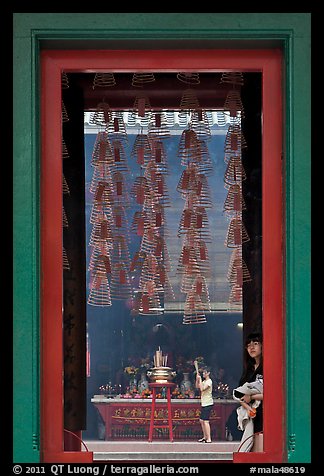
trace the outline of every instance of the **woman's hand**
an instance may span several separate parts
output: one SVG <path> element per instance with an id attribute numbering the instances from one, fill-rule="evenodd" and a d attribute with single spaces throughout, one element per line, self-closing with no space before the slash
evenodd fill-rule
<path id="1" fill-rule="evenodd" d="M 240 400 L 246 403 L 250 403 L 251 401 L 251 395 L 245 394 Z"/>

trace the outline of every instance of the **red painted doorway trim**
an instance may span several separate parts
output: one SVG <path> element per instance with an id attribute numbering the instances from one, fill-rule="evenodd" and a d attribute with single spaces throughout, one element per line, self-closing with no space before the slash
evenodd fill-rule
<path id="1" fill-rule="evenodd" d="M 262 222 L 263 250 L 262 254 L 264 369 L 265 388 L 264 393 L 264 453 L 234 453 L 234 462 L 285 462 L 285 375 L 283 281 L 284 272 L 283 247 L 282 146 L 282 85 L 281 78 L 282 56 L 280 50 L 112 50 L 43 50 L 41 54 L 41 138 L 42 142 L 41 179 L 41 236 L 42 262 L 41 363 L 41 449 L 43 462 L 83 462 L 92 457 L 92 453 L 80 452 L 64 452 L 63 401 L 62 276 L 62 174 L 61 149 L 62 139 L 61 116 L 61 72 L 127 72 L 142 71 L 165 72 L 191 71 L 206 72 L 240 71 L 245 72 L 262 72 Z"/>

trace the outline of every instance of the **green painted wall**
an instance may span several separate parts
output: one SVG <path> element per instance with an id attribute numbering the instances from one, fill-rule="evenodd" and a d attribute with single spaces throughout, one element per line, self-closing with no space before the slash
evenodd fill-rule
<path id="1" fill-rule="evenodd" d="M 286 276 L 287 404 L 287 441 L 289 462 L 309 462 L 311 449 L 310 406 L 310 343 L 311 323 L 310 294 L 310 57 L 311 13 L 14 13 L 13 64 L 14 112 L 14 187 L 13 191 L 14 233 L 14 357 L 14 462 L 39 462 L 39 377 L 40 373 L 39 350 L 39 289 L 41 284 L 39 270 L 39 104 L 39 48 L 112 48 L 116 47 L 139 48 L 191 48 L 246 47 L 253 48 L 282 46 L 285 52 L 286 92 L 286 145 L 284 150 L 286 198 L 286 248 L 284 252 L 287 270 Z"/>

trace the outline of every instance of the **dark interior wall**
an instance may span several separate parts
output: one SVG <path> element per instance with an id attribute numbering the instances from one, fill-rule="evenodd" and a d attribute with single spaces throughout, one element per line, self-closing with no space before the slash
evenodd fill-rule
<path id="1" fill-rule="evenodd" d="M 71 76 L 69 89 L 63 89 L 63 99 L 69 120 L 63 123 L 63 136 L 69 156 L 63 159 L 63 171 L 70 193 L 63 195 L 63 204 L 69 226 L 63 228 L 63 245 L 65 249 L 70 269 L 63 270 L 63 293 L 64 351 L 64 427 L 68 430 L 75 432 L 86 428 L 86 357 L 86 259 L 84 238 L 85 234 L 85 198 L 84 194 L 85 182 L 84 159 L 84 122 L 83 118 L 84 102 L 83 90 L 76 84 Z"/>
<path id="2" fill-rule="evenodd" d="M 243 306 L 244 336 L 255 331 L 262 332 L 262 143 L 261 120 L 262 109 L 261 98 L 261 83 L 262 77 L 260 73 L 255 73 L 251 74 L 245 74 L 244 85 L 241 92 L 241 98 L 244 106 L 245 116 L 242 122 L 242 131 L 248 147 L 242 151 L 242 163 L 248 178 L 242 182 L 243 194 L 247 209 L 243 211 L 243 222 L 247 230 L 250 240 L 243 245 L 242 250 L 243 258 L 251 275 L 252 280 L 243 284 Z"/>

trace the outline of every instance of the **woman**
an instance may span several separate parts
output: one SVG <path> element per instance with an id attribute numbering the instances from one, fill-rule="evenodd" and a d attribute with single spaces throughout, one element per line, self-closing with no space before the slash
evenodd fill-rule
<path id="1" fill-rule="evenodd" d="M 209 420 L 211 412 L 213 406 L 212 387 L 212 381 L 210 377 L 210 367 L 203 367 L 203 379 L 197 371 L 196 378 L 196 388 L 199 388 L 201 393 L 201 406 L 200 423 L 202 428 L 203 436 L 202 438 L 198 440 L 200 442 L 211 443 L 211 433 Z"/>
<path id="2" fill-rule="evenodd" d="M 256 381 L 258 379 L 263 379 L 262 339 L 262 333 L 250 333 L 245 340 L 244 363 L 244 370 L 239 383 L 239 386 Z M 253 422 L 254 426 L 253 431 L 254 432 L 253 445 L 251 449 L 252 452 L 263 452 L 263 407 L 262 403 L 263 399 L 263 393 L 257 393 L 252 395 L 244 394 L 241 399 L 243 406 L 252 405 L 253 401 L 260 401 L 260 403 L 256 410 L 256 414 L 253 418 Z"/>

